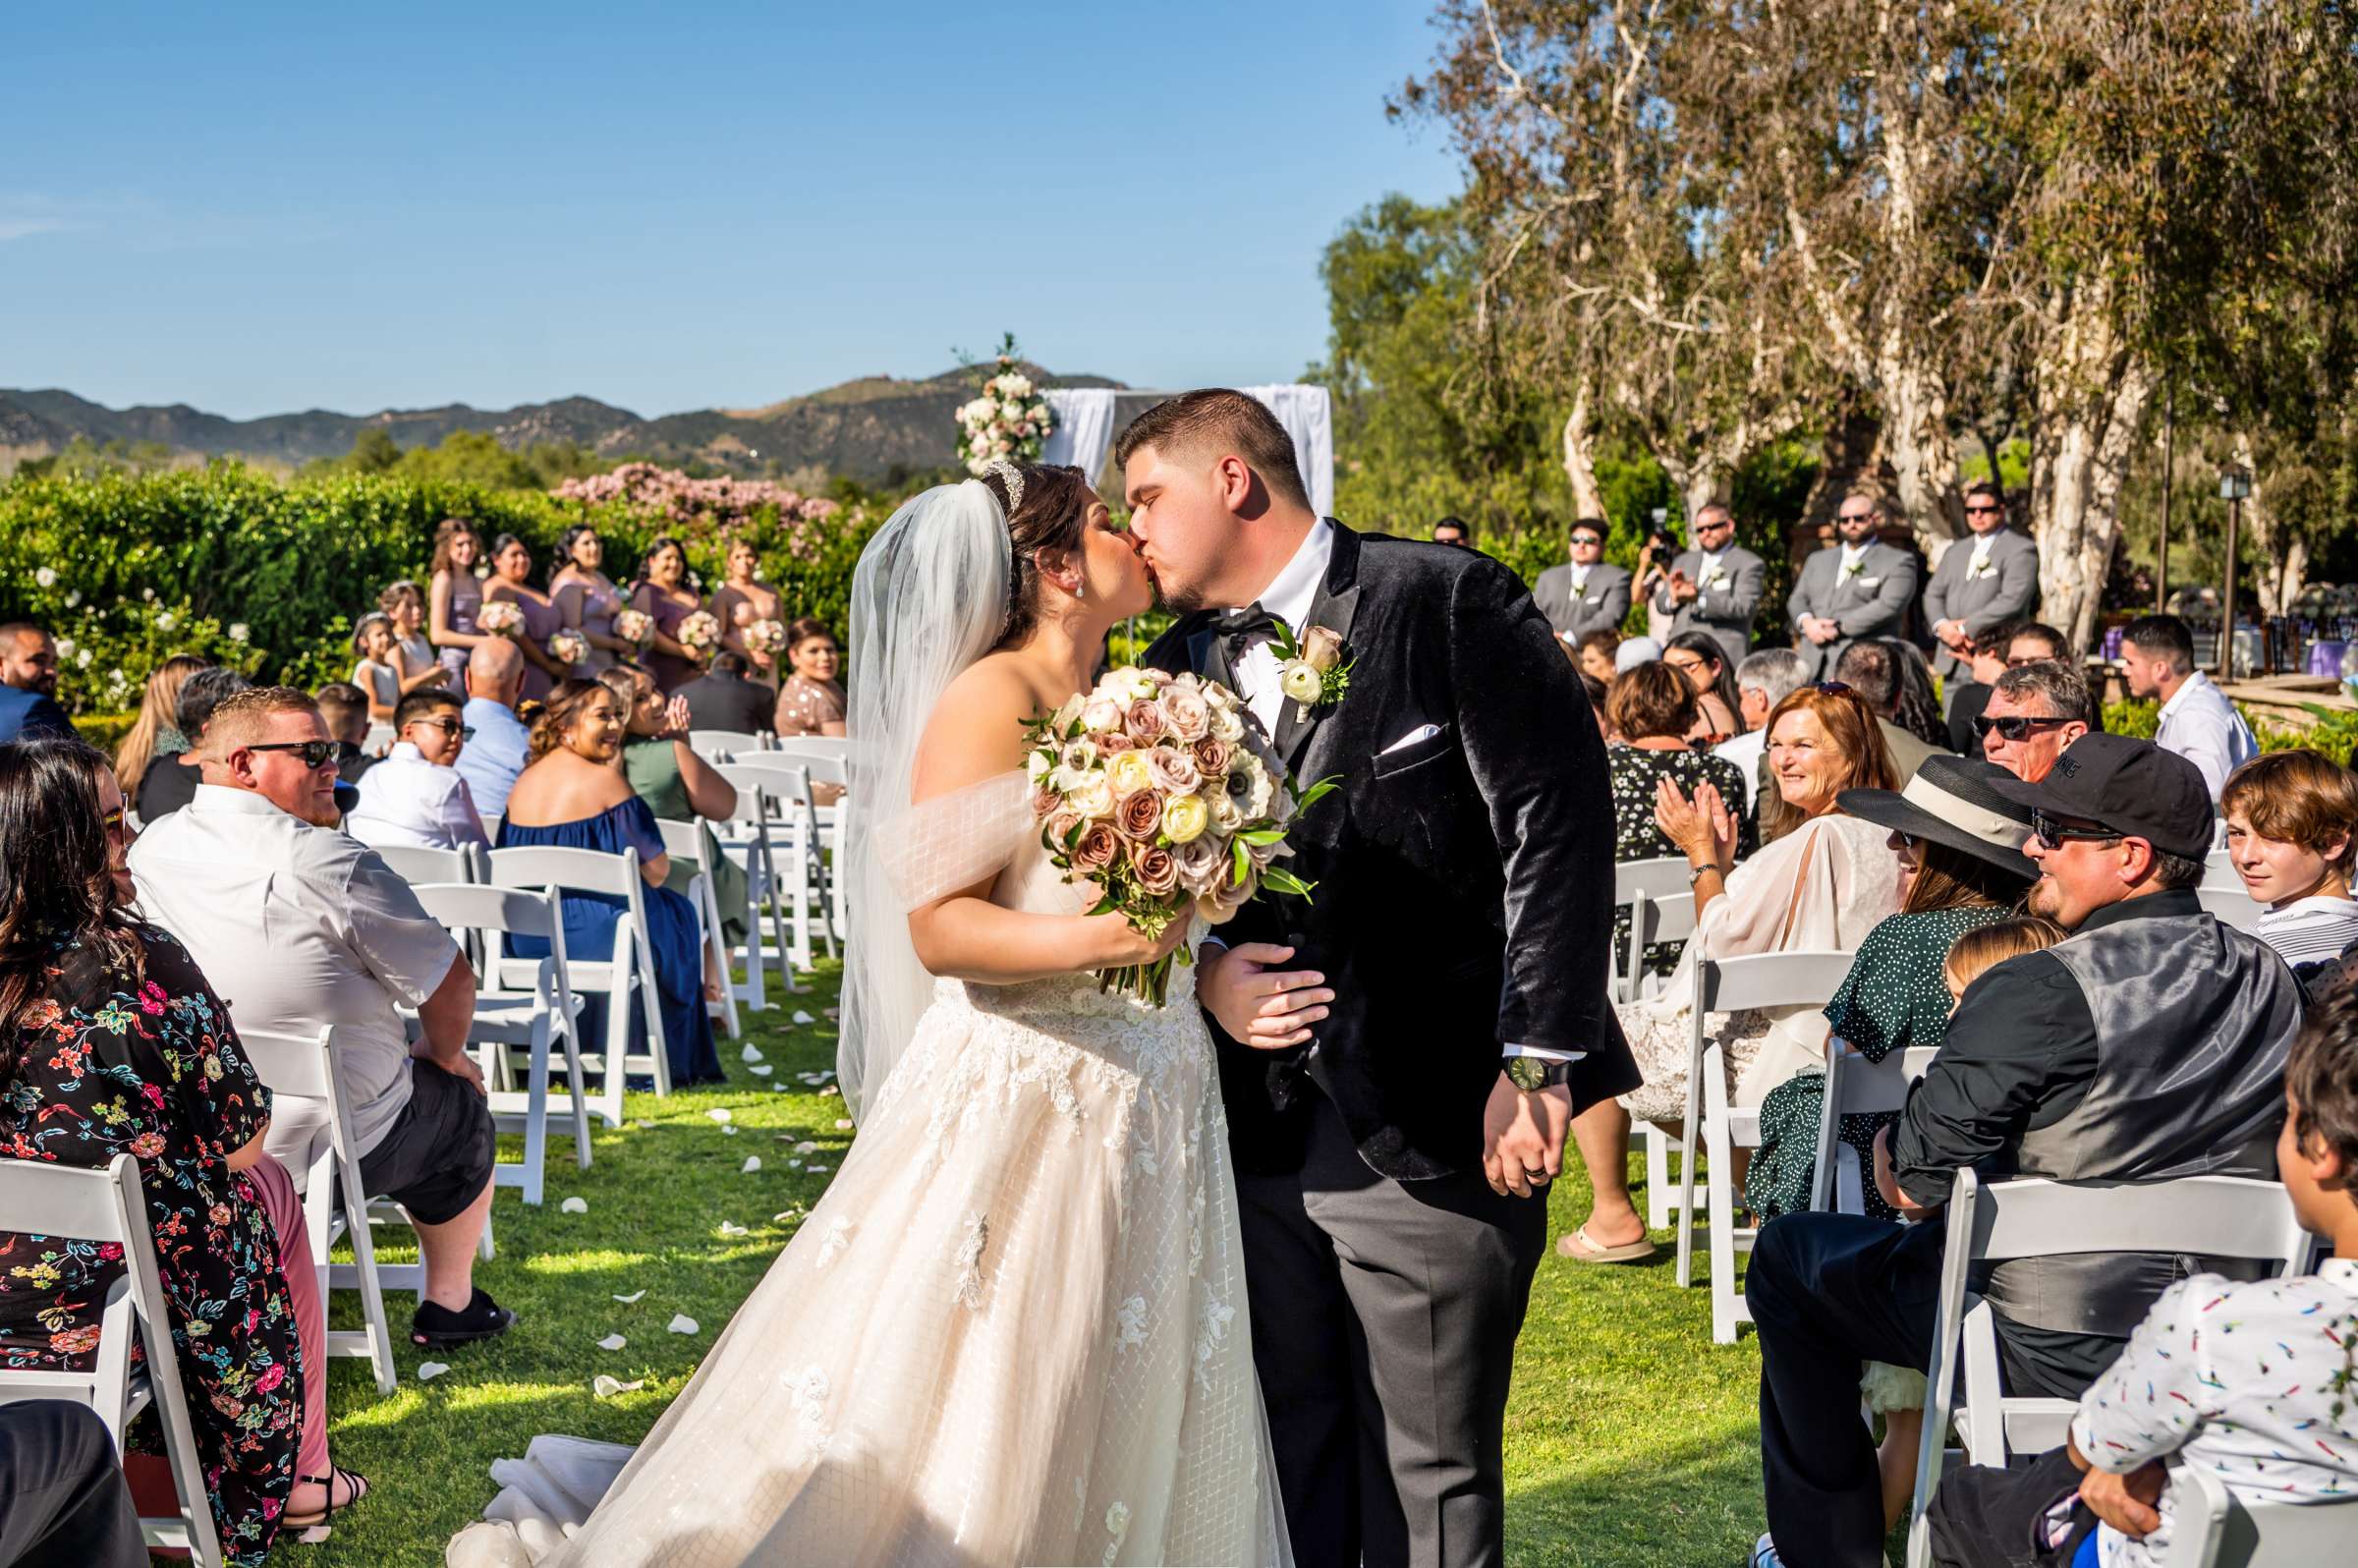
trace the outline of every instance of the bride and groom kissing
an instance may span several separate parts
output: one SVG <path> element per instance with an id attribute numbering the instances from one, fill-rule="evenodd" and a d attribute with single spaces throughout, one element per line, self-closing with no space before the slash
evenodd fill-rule
<path id="1" fill-rule="evenodd" d="M 1078 470 L 1007 465 L 906 504 L 867 547 L 853 587 L 853 733 L 861 741 L 843 874 L 850 906 L 841 1072 L 861 1132 L 831 1188 L 643 1445 L 574 1457 L 579 1475 L 506 1479 L 495 1541 L 479 1526 L 452 1544 L 451 1562 L 1395 1564 L 1449 1568 L 1503 1560 L 1502 1430 L 1514 1343 L 1546 1235 L 1545 1197 L 1575 1112 L 1639 1083 L 1606 998 L 1612 821 L 1600 739 L 1570 667 L 1521 582 L 1487 556 L 1357 532 L 1312 512 L 1283 427 L 1251 397 L 1219 389 L 1182 394 L 1142 416 L 1116 444 L 1131 520 L 1124 535 Z M 1091 972 L 1154 961 L 1188 936 L 1186 921 L 1151 941 L 1062 879 L 1033 822 L 1020 726 L 1094 684 L 1106 631 L 1159 599 L 1179 617 L 1145 662 L 1228 685 L 1292 774 L 1341 787 L 1288 825 L 1289 868 L 1316 892 L 1252 901 L 1202 941 L 1160 1010 L 1102 993 Z M 1318 627 L 1351 672 L 1341 699 L 1285 689 L 1278 653 Z"/>

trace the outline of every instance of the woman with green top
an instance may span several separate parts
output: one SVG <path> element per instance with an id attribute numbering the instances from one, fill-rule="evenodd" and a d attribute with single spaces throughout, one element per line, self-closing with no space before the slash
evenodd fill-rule
<path id="1" fill-rule="evenodd" d="M 619 762 L 633 790 L 660 819 L 677 821 L 725 820 L 736 811 L 737 790 L 690 747 L 688 706 L 684 698 L 666 699 L 646 670 L 625 661 L 599 673 L 599 677 L 626 706 L 628 721 Z M 745 940 L 750 926 L 745 870 L 726 856 L 708 830 L 703 836 L 702 869 L 711 880 L 726 941 L 732 946 Z"/>

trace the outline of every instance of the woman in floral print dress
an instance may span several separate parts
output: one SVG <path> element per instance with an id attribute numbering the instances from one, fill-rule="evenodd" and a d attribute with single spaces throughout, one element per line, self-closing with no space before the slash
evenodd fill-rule
<path id="1" fill-rule="evenodd" d="M 308 1394 L 301 1327 L 317 1333 L 318 1309 L 290 1180 L 261 1150 L 270 1095 L 242 1052 L 225 1008 L 185 951 L 166 933 L 138 922 L 109 868 L 125 831 L 104 758 L 76 741 L 0 746 L 0 1157 L 100 1169 L 124 1151 L 138 1159 L 194 1433 L 224 1553 L 232 1564 L 261 1563 L 294 1503 L 321 1513 L 328 1490 L 314 1480 L 296 1492 L 300 1470 L 325 1473 L 324 1369 L 313 1367 Z M 122 1262 L 119 1246 L 0 1231 L 0 1367 L 55 1369 L 85 1364 L 99 1341 L 102 1305 Z M 302 1290 L 291 1290 L 282 1241 L 266 1203 L 272 1193 L 291 1210 Z M 338 1507 L 365 1489 L 356 1476 L 332 1482 Z"/>

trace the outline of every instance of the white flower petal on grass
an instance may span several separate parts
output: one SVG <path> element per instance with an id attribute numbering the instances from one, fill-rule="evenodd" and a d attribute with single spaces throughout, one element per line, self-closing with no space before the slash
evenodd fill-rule
<path id="1" fill-rule="evenodd" d="M 615 1332 L 596 1341 L 597 1347 L 610 1352 L 622 1350 L 628 1344 L 625 1336 Z"/>
<path id="2" fill-rule="evenodd" d="M 749 1228 L 730 1221 L 723 1220 L 718 1227 L 718 1233 L 724 1237 L 744 1236 L 751 1233 Z"/>
<path id="3" fill-rule="evenodd" d="M 802 1141 L 795 1144 L 793 1152 L 799 1155 L 808 1155 L 816 1151 L 818 1147 L 816 1143 L 812 1141 Z"/>
<path id="4" fill-rule="evenodd" d="M 795 1170 L 799 1170 L 803 1168 L 805 1162 L 802 1159 L 798 1158 L 789 1161 L 788 1169 Z"/>
<path id="5" fill-rule="evenodd" d="M 827 1172 L 832 1167 L 821 1164 L 813 1164 L 808 1166 L 806 1170 L 806 1174 L 815 1174 Z"/>
<path id="6" fill-rule="evenodd" d="M 804 1217 L 805 1211 L 797 1207 L 780 1211 L 772 1216 L 772 1222 L 778 1224 L 785 1224 L 799 1220 Z"/>
<path id="7" fill-rule="evenodd" d="M 593 1378 L 592 1385 L 594 1396 L 601 1399 L 611 1398 L 621 1393 L 638 1390 L 645 1386 L 644 1379 L 626 1382 L 619 1380 L 608 1374 L 600 1373 Z"/>
<path id="8" fill-rule="evenodd" d="M 725 1135 L 730 1136 L 737 1136 L 739 1131 L 733 1124 L 722 1129 Z"/>
<path id="9" fill-rule="evenodd" d="M 841 1131 L 851 1130 L 854 1124 L 850 1118 L 838 1118 L 835 1123 L 836 1130 Z"/>
<path id="10" fill-rule="evenodd" d="M 797 1025 L 808 1025 L 815 1022 L 814 1017 L 807 1011 L 798 1009 L 792 1014 L 792 1022 Z"/>
<path id="11" fill-rule="evenodd" d="M 754 1076 L 765 1078 L 770 1077 L 774 1070 L 771 1066 L 765 1064 L 750 1066 L 749 1070 Z"/>
<path id="12" fill-rule="evenodd" d="M 743 1047 L 741 1058 L 744 1062 L 750 1064 L 761 1062 L 764 1058 L 762 1053 L 757 1045 L 749 1042 Z"/>
<path id="13" fill-rule="evenodd" d="M 726 1124 L 732 1121 L 733 1113 L 730 1109 L 723 1107 L 710 1109 L 706 1113 L 707 1117 L 716 1123 Z"/>
<path id="14" fill-rule="evenodd" d="M 566 1197 L 560 1204 L 560 1211 L 566 1213 L 587 1213 L 588 1207 L 586 1200 L 580 1196 Z"/>
<path id="15" fill-rule="evenodd" d="M 420 1362 L 416 1374 L 420 1381 L 428 1381 L 448 1372 L 450 1368 L 448 1364 L 430 1361 Z"/>
<path id="16" fill-rule="evenodd" d="M 613 1299 L 619 1303 L 628 1304 L 634 1304 L 644 1298 L 647 1291 L 644 1289 L 625 1295 L 615 1294 Z"/>
<path id="17" fill-rule="evenodd" d="M 836 1086 L 830 1084 L 823 1087 L 819 1090 L 820 1096 L 832 1096 L 837 1095 L 841 1092 Z"/>
<path id="18" fill-rule="evenodd" d="M 667 1326 L 670 1332 L 683 1335 L 693 1335 L 699 1332 L 699 1325 L 695 1319 L 684 1315 L 676 1315 Z"/>
<path id="19" fill-rule="evenodd" d="M 741 1166 L 741 1174 L 751 1174 L 758 1172 L 762 1167 L 762 1160 L 758 1156 L 748 1156 Z"/>

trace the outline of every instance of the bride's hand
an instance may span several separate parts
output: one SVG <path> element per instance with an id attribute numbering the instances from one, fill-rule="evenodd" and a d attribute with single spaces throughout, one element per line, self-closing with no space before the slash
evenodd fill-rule
<path id="1" fill-rule="evenodd" d="M 1141 967 L 1154 963 L 1174 952 L 1185 940 L 1192 922 L 1192 913 L 1183 913 L 1173 919 L 1159 938 L 1149 938 L 1135 929 L 1124 916 L 1116 914 L 1089 917 L 1100 955 L 1086 966 L 1091 969 Z"/>

